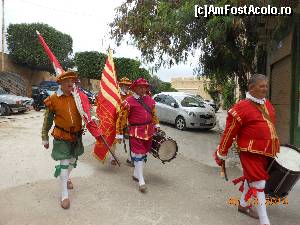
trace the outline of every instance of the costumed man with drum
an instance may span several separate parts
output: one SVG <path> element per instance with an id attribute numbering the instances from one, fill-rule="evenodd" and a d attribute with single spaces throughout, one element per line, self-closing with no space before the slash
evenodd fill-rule
<path id="1" fill-rule="evenodd" d="M 133 82 L 130 89 L 134 92 L 133 95 L 125 99 L 122 104 L 121 107 L 117 123 L 116 138 L 120 144 L 125 136 L 123 132 L 126 125 L 128 124 L 129 128 L 129 142 L 131 154 L 131 159 L 134 163 L 134 169 L 133 180 L 138 181 L 139 183 L 139 191 L 143 193 L 146 192 L 146 187 L 143 175 L 143 162 L 147 160 L 147 154 L 151 148 L 153 136 L 159 129 L 159 122 L 156 114 L 155 105 L 155 101 L 148 94 L 149 83 L 144 78 L 140 78 Z"/>
<path id="2" fill-rule="evenodd" d="M 132 95 L 132 92 L 130 91 L 130 87 L 132 83 L 132 81 L 126 77 L 123 77 L 119 82 L 120 91 L 121 97 L 122 102 L 128 97 Z M 125 146 L 125 138 L 127 138 L 128 134 L 128 128 L 129 127 L 125 126 L 124 131 L 124 138 L 123 140 L 124 144 L 124 148 Z M 130 158 L 129 157 L 126 161 L 126 162 L 129 166 L 134 167 L 134 165 Z"/>
<path id="3" fill-rule="evenodd" d="M 275 157 L 279 150 L 280 146 L 278 137 L 275 128 L 275 111 L 269 100 L 265 99 L 267 92 L 267 79 L 264 75 L 256 74 L 250 78 L 248 86 L 248 91 L 246 95 L 246 99 L 242 100 L 237 103 L 228 111 L 228 115 L 226 123 L 226 127 L 220 143 L 214 155 L 216 162 L 221 167 L 235 138 L 238 148 L 241 162 L 243 169 L 243 176 L 233 181 L 235 184 L 243 180 L 241 188 L 242 194 L 238 208 L 238 211 L 247 215 L 253 218 L 259 219 L 261 225 L 271 225 L 266 210 L 266 202 L 264 190 L 267 181 L 269 177 L 267 170 L 270 160 Z M 257 197 L 258 202 L 256 211 L 246 203 L 252 197 Z"/>
<path id="4" fill-rule="evenodd" d="M 61 188 L 61 208 L 66 209 L 70 208 L 70 203 L 68 193 L 68 189 L 73 189 L 73 185 L 69 177 L 72 169 L 76 167 L 78 156 L 83 155 L 84 149 L 82 142 L 82 119 L 80 114 L 77 109 L 72 93 L 74 84 L 78 79 L 77 74 L 71 71 L 61 73 L 56 79 L 60 86 L 56 92 L 44 100 L 46 108 L 42 130 L 42 141 L 45 148 L 49 149 L 49 138 L 48 133 L 51 128 L 54 120 L 55 125 L 51 135 L 54 137 L 51 157 L 56 161 L 60 161 L 60 164 L 55 167 L 56 168 L 54 176 L 56 177 L 60 176 Z"/>

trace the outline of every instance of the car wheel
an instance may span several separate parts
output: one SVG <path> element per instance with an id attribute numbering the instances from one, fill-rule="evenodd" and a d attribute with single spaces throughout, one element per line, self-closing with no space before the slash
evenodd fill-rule
<path id="1" fill-rule="evenodd" d="M 0 104 L 0 116 L 9 116 L 10 114 L 10 110 L 9 106 L 8 106 L 5 104 Z"/>
<path id="2" fill-rule="evenodd" d="M 181 116 L 180 116 L 176 118 L 175 123 L 176 128 L 180 130 L 185 130 L 186 128 L 186 124 L 185 119 Z"/>

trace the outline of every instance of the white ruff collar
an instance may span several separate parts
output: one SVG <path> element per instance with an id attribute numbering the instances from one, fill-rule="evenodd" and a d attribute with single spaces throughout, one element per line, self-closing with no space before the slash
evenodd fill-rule
<path id="1" fill-rule="evenodd" d="M 57 91 L 56 92 L 57 96 L 59 97 L 63 95 L 64 94 L 62 90 L 60 84 L 59 87 Z"/>
<path id="2" fill-rule="evenodd" d="M 246 99 L 248 99 L 254 102 L 262 105 L 265 104 L 266 99 L 265 98 L 261 99 L 256 98 L 252 96 L 248 91 L 246 94 Z"/>

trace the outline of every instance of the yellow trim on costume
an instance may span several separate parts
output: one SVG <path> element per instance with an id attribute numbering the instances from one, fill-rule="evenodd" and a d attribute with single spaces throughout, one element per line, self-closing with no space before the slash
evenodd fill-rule
<path id="1" fill-rule="evenodd" d="M 275 126 L 274 124 L 264 117 L 263 112 L 262 115 L 263 118 L 266 122 L 269 128 L 271 138 L 272 146 L 272 155 L 275 155 L 277 153 L 276 150 L 275 141 L 278 140 L 278 136 L 276 132 L 276 130 L 274 126 Z M 261 107 L 265 108 L 262 110 L 264 110 L 269 117 L 270 117 L 269 111 L 268 110 L 266 106 L 266 104 L 265 104 Z"/>
<path id="2" fill-rule="evenodd" d="M 255 153 L 262 155 L 268 156 L 273 158 L 276 156 L 274 155 L 269 153 L 265 153 L 259 150 L 251 149 L 250 150 L 247 148 L 240 148 L 239 146 L 239 150 L 241 151 Z"/>
<path id="3" fill-rule="evenodd" d="M 252 149 L 253 141 L 254 140 L 250 140 L 248 147 L 248 150 Z"/>
<path id="4" fill-rule="evenodd" d="M 231 115 L 241 124 L 242 124 L 242 121 L 240 117 L 237 112 L 233 110 L 229 110 L 228 113 L 229 111 Z"/>
<path id="5" fill-rule="evenodd" d="M 235 127 L 236 123 L 236 120 L 233 116 L 233 120 L 231 125 L 225 137 L 222 145 L 220 149 L 219 149 L 221 152 L 225 150 L 223 149 L 225 148 L 227 143 L 232 131 Z"/>

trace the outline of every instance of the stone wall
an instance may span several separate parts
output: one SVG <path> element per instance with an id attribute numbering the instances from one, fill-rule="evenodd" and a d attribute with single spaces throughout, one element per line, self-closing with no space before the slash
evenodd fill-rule
<path id="1" fill-rule="evenodd" d="M 10 56 L 6 54 L 4 54 L 4 71 L 10 73 L 18 74 L 24 82 L 26 87 L 25 94 L 26 92 L 26 96 L 30 97 L 31 95 L 31 86 L 33 85 L 37 85 L 41 82 L 47 80 L 51 81 L 55 81 L 56 78 L 55 78 L 54 74 L 50 74 L 49 72 L 43 71 L 32 70 L 26 67 L 16 64 Z M 84 88 L 93 92 L 98 92 L 100 88 L 99 84 L 99 80 L 95 80 L 83 78 L 79 80 L 81 80 L 82 85 Z M 0 57 L 0 66 L 2 62 L 2 57 Z M 12 88 L 14 87 L 10 88 L 8 89 L 14 89 Z M 4 74 L 6 73 L 2 73 L 0 74 Z"/>
<path id="2" fill-rule="evenodd" d="M 7 72 L 18 74 L 25 80 L 26 86 L 26 90 L 27 96 L 31 97 L 31 86 L 34 85 L 38 85 L 41 81 L 48 80 L 55 80 L 55 76 L 50 74 L 49 72 L 32 70 L 28 68 L 19 65 L 15 63 L 14 62 L 10 56 L 6 54 L 4 54 L 4 71 Z M 0 57 L 0 66 L 2 62 L 2 57 Z"/>

